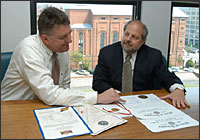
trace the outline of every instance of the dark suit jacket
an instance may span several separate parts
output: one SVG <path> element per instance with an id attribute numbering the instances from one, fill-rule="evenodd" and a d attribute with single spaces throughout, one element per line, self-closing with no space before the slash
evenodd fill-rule
<path id="1" fill-rule="evenodd" d="M 169 92 L 169 87 L 175 83 L 183 84 L 179 78 L 173 73 L 169 72 L 167 66 L 163 61 L 161 51 L 158 50 L 154 48 L 152 48 L 146 45 L 143 45 L 138 52 L 137 55 L 135 63 L 133 78 L 133 91 L 151 90 L 154 89 L 153 85 L 153 81 L 154 77 L 155 77 L 161 86 L 166 88 Z M 95 69 L 93 77 L 93 83 L 92 88 L 99 93 L 101 93 L 108 89 L 112 87 L 113 88 L 118 90 L 121 91 L 122 85 L 122 78 L 123 58 L 123 54 L 122 49 L 121 42 L 118 42 L 111 45 L 109 45 L 101 49 L 99 55 L 98 59 L 98 63 Z"/>

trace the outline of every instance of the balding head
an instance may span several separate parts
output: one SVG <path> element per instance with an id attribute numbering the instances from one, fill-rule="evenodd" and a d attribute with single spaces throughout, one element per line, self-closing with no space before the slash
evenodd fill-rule
<path id="1" fill-rule="evenodd" d="M 147 38 L 148 32 L 148 30 L 145 24 L 141 23 L 143 22 L 139 20 L 131 20 L 129 21 L 125 24 L 123 30 L 124 28 L 124 32 L 125 31 L 128 25 L 134 23 L 135 23 L 140 26 L 141 26 L 142 30 L 143 28 L 142 38 L 143 40 Z"/>

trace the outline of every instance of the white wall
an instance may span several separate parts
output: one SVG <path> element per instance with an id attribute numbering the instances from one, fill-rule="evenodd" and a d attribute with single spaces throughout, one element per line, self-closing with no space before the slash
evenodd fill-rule
<path id="1" fill-rule="evenodd" d="M 143 1 L 142 4 L 141 19 L 143 22 L 147 27 L 149 31 L 149 35 L 148 35 L 146 44 L 154 48 L 157 48 L 162 51 L 163 55 L 167 58 L 168 52 L 169 36 L 170 28 L 170 24 L 171 6 L 171 2 L 169 1 Z"/>
<path id="2" fill-rule="evenodd" d="M 1 52 L 4 52 L 13 51 L 16 46 L 19 42 L 21 40 L 25 37 L 31 34 L 30 15 L 30 1 L 1 1 Z"/>

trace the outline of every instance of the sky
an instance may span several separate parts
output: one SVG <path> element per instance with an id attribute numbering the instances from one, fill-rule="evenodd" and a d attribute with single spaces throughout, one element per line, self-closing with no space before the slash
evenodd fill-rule
<path id="1" fill-rule="evenodd" d="M 94 15 L 132 15 L 132 13 L 133 5 L 118 5 L 102 4 L 77 4 L 73 3 L 75 4 L 70 3 L 70 4 L 57 3 L 53 3 L 53 5 L 51 2 L 51 5 L 56 7 L 60 7 L 60 4 L 63 8 L 64 9 L 91 9 L 91 11 L 92 11 Z M 41 4 L 43 4 L 42 2 Z"/>

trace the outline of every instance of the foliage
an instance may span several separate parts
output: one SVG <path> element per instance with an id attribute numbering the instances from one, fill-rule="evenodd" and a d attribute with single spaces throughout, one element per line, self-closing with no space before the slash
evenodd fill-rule
<path id="1" fill-rule="evenodd" d="M 83 55 L 79 52 L 72 52 L 71 57 L 71 61 L 77 64 L 82 61 L 83 57 Z"/>
<path id="2" fill-rule="evenodd" d="M 89 68 L 91 60 L 89 60 L 85 58 L 83 58 L 82 63 L 82 68 L 85 70 L 89 71 Z"/>
<path id="3" fill-rule="evenodd" d="M 181 56 L 178 56 L 177 61 L 179 65 L 184 61 Z"/>
<path id="4" fill-rule="evenodd" d="M 75 63 L 77 67 L 78 67 L 78 66 L 80 63 L 81 61 L 81 68 L 87 70 L 89 70 L 89 68 L 91 60 L 86 59 L 83 55 L 82 53 L 78 52 L 72 52 L 71 57 L 71 61 Z"/>
<path id="5" fill-rule="evenodd" d="M 188 47 L 184 49 L 188 52 L 186 53 L 192 53 L 192 48 L 190 47 Z"/>
<path id="6" fill-rule="evenodd" d="M 172 67 L 171 60 L 169 60 L 169 66 L 167 66 L 171 68 Z"/>
<path id="7" fill-rule="evenodd" d="M 191 67 L 193 67 L 195 65 L 192 60 L 188 60 L 186 63 L 186 67 L 185 65 L 186 68 Z"/>

